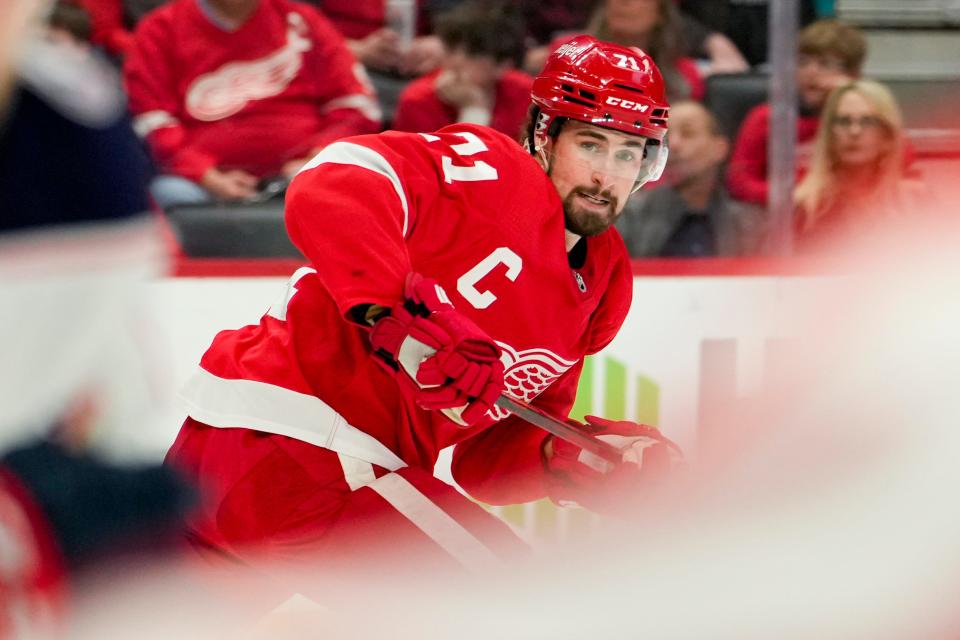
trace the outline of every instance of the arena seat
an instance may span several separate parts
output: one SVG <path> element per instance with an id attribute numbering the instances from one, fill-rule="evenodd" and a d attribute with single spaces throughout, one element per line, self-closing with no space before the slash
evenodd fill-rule
<path id="1" fill-rule="evenodd" d="M 960 0 L 910 0 L 906 2 L 902 0 L 837 0 L 836 11 L 839 18 L 851 23 L 863 26 L 896 27 L 926 27 L 955 26 L 960 25 Z"/>
<path id="2" fill-rule="evenodd" d="M 301 254 L 289 240 L 284 224 L 282 199 L 268 202 L 253 204 L 184 205 L 172 208 L 166 213 L 184 253 L 189 257 L 221 258 L 230 257 L 271 258 L 291 257 L 302 258 Z"/>
<path id="3" fill-rule="evenodd" d="M 712 75 L 707 78 L 704 104 L 716 117 L 722 132 L 733 140 L 745 116 L 753 107 L 767 100 L 769 75 L 763 72 L 751 71 L 742 73 Z"/>
<path id="4" fill-rule="evenodd" d="M 904 114 L 905 123 L 908 128 L 928 128 L 955 129 L 959 124 L 954 107 L 960 100 L 960 77 L 944 78 L 900 77 L 875 77 L 888 86 L 896 97 Z M 744 73 L 714 75 L 707 78 L 704 104 L 716 115 L 722 131 L 729 137 L 734 138 L 746 114 L 756 105 L 767 100 L 769 75 L 763 72 L 752 71 Z"/>

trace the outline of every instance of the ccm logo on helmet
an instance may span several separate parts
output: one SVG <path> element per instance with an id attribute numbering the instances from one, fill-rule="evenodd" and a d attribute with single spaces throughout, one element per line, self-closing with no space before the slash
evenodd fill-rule
<path id="1" fill-rule="evenodd" d="M 619 106 L 625 109 L 644 112 L 649 108 L 649 105 L 641 104 L 636 102 L 615 97 L 607 97 L 606 104 L 614 106 Z"/>

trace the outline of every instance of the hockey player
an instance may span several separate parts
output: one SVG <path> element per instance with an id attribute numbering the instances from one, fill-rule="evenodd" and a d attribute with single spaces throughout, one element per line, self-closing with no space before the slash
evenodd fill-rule
<path id="1" fill-rule="evenodd" d="M 504 412 L 493 403 L 502 392 L 564 417 L 572 407 L 584 357 L 602 349 L 616 335 L 630 306 L 632 279 L 624 243 L 612 226 L 631 192 L 659 175 L 666 157 L 667 106 L 658 69 L 645 53 L 581 37 L 555 51 L 532 87 L 531 121 L 524 146 L 486 127 L 456 124 L 429 135 L 391 132 L 334 142 L 311 160 L 294 180 L 287 198 L 286 220 L 291 237 L 312 263 L 294 273 L 285 292 L 257 324 L 219 333 L 182 393 L 190 413 L 167 459 L 199 478 L 211 500 L 193 526 L 192 540 L 221 554 L 249 560 L 249 549 L 282 563 L 308 563 L 314 576 L 329 575 L 340 561 L 359 572 L 363 560 L 381 574 L 384 561 L 416 557 L 432 566 L 484 567 L 520 546 L 504 525 L 431 474 L 441 449 L 456 444 L 452 470 L 460 486 L 483 502 L 504 505 L 547 497 L 599 509 L 612 508 L 625 490 L 638 491 L 669 463 L 665 441 L 649 427 L 591 417 L 584 428 L 624 448 L 622 465 L 597 463 L 578 448 Z"/>

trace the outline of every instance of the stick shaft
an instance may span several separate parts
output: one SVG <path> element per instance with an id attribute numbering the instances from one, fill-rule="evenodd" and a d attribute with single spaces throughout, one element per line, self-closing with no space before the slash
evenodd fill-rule
<path id="1" fill-rule="evenodd" d="M 497 406 L 542 429 L 555 436 L 578 446 L 587 451 L 615 464 L 619 464 L 622 460 L 622 452 L 611 444 L 604 442 L 568 423 L 560 420 L 524 402 L 502 395 L 494 402 Z"/>

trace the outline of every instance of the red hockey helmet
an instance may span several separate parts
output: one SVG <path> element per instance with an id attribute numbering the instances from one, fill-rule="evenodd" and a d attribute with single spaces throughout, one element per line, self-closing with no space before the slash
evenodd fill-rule
<path id="1" fill-rule="evenodd" d="M 665 140 L 669 107 L 661 74 L 650 56 L 640 50 L 600 41 L 590 36 L 581 35 L 561 46 L 550 54 L 541 73 L 535 78 L 532 89 L 532 99 L 541 111 L 536 124 L 534 146 L 538 149 L 543 147 L 552 122 L 557 118 L 567 118 L 648 138 L 647 168 L 638 179 L 638 185 L 659 178 L 666 160 Z"/>
<path id="2" fill-rule="evenodd" d="M 667 131 L 668 104 L 661 75 L 652 58 L 640 50 L 599 41 L 589 36 L 578 36 L 550 54 L 543 70 L 533 82 L 532 98 L 542 111 L 552 117 L 564 117 L 662 141 Z"/>

